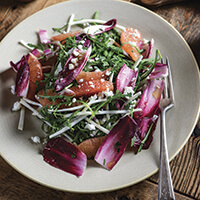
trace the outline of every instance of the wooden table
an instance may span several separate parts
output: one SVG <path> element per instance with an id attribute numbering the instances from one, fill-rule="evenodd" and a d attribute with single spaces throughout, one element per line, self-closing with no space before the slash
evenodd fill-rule
<path id="1" fill-rule="evenodd" d="M 128 187 L 124 189 L 107 193 L 93 194 L 77 194 L 50 189 L 29 180 L 17 172 L 12 168 L 0 157 L 0 200 L 34 199 L 51 200 L 59 199 L 60 200 L 68 199 L 73 200 L 94 200 L 110 199 L 117 200 L 148 200 L 157 198 L 157 189 L 158 175 L 156 174 L 148 179 L 138 184 Z M 183 200 L 200 199 L 200 128 L 200 121 L 199 121 L 194 131 L 194 132 L 185 146 L 181 151 L 170 163 L 176 198 L 178 200 Z M 146 4 L 142 4 L 141 1 L 133 2 L 140 4 L 152 10 L 164 18 L 174 26 L 179 31 L 189 44 L 197 60 L 198 64 L 200 64 L 200 5 L 198 1 L 185 1 L 177 3 L 163 5 L 158 7 L 152 7 Z M 21 3 L 14 0 L 0 0 L 0 42 L 6 34 L 14 27 L 23 20 L 32 14 L 44 8 L 57 3 L 65 1 L 66 0 L 36 0 L 30 3 Z M 146 0 L 142 1 L 145 2 L 149 2 Z"/>

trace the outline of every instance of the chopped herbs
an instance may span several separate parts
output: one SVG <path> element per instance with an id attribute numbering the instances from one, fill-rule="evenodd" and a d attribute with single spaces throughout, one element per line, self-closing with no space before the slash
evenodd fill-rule
<path id="1" fill-rule="evenodd" d="M 117 151 L 118 153 L 120 150 L 121 143 L 119 141 L 115 143 L 115 148 Z"/>

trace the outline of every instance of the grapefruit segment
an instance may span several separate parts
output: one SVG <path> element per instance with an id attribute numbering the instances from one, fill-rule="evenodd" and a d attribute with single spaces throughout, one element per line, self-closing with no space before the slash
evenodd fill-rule
<path id="1" fill-rule="evenodd" d="M 102 143 L 105 138 L 105 136 L 100 137 L 92 138 L 91 138 L 84 141 L 77 146 L 77 148 L 83 152 L 88 157 L 86 158 L 90 158 L 94 157 L 98 149 Z"/>
<path id="2" fill-rule="evenodd" d="M 120 39 L 122 45 L 122 49 L 128 54 L 129 54 L 133 61 L 135 61 L 140 57 L 140 53 L 136 50 L 139 49 L 139 44 L 138 46 L 140 39 L 141 41 L 141 36 L 140 32 L 136 29 L 129 27 L 122 31 L 122 33 Z"/>
<path id="3" fill-rule="evenodd" d="M 37 89 L 37 85 L 36 83 L 37 81 L 39 85 L 42 85 L 41 80 L 43 80 L 44 77 L 43 72 L 42 66 L 40 62 L 38 61 L 37 57 L 30 53 L 29 56 L 28 60 L 29 70 L 30 68 L 29 77 L 29 88 L 27 96 L 28 99 L 35 100 L 35 94 Z"/>

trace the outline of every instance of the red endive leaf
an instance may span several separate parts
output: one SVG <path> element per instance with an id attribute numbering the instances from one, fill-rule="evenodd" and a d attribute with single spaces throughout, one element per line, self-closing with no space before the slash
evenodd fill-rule
<path id="1" fill-rule="evenodd" d="M 134 113 L 134 118 L 151 117 L 154 115 L 155 111 L 159 109 L 159 105 L 164 85 L 164 81 L 163 80 L 159 80 L 153 79 L 151 80 L 149 80 L 147 85 L 143 93 L 141 98 L 138 103 L 137 108 L 141 108 L 142 110 L 142 111 Z"/>
<path id="2" fill-rule="evenodd" d="M 82 70 L 84 67 L 87 61 L 88 60 L 92 50 L 92 48 L 91 46 L 85 51 L 75 48 L 72 53 L 69 57 L 63 69 L 59 74 L 58 78 L 55 83 L 55 87 L 56 91 L 59 91 L 63 89 L 75 79 Z M 72 59 L 77 61 L 75 64 L 71 63 Z"/>
<path id="3" fill-rule="evenodd" d="M 43 151 L 43 155 L 44 161 L 53 166 L 67 172 L 77 176 L 81 176 L 85 170 L 87 161 L 87 158 L 85 154 L 72 144 L 66 141 L 60 137 L 56 138 L 55 138 L 48 141 Z"/>
<path id="4" fill-rule="evenodd" d="M 17 96 L 26 97 L 28 92 L 29 84 L 29 70 L 30 72 L 29 66 L 27 61 L 27 57 L 23 57 L 21 64 L 17 72 L 15 87 L 15 92 Z"/>
<path id="5" fill-rule="evenodd" d="M 137 128 L 136 122 L 129 116 L 127 115 L 119 120 L 118 122 L 112 129 L 106 137 L 105 139 L 99 148 L 95 156 L 95 160 L 104 167 L 110 170 L 115 166 L 123 154 L 125 150 L 127 145 L 130 141 L 131 139 L 134 135 Z"/>

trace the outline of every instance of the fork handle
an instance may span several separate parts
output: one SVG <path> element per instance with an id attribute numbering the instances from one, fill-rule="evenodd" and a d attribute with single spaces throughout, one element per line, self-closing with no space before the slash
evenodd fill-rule
<path id="1" fill-rule="evenodd" d="M 165 110 L 162 110 L 161 112 L 160 121 L 161 125 L 160 123 L 160 160 L 159 174 L 158 193 L 158 200 L 175 200 L 175 198 L 173 188 L 170 171 L 168 156 L 167 144 L 166 139 L 166 133 L 165 114 Z"/>

